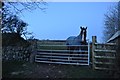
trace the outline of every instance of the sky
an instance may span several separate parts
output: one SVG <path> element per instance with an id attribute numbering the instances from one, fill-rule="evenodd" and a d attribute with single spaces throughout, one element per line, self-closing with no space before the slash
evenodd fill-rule
<path id="1" fill-rule="evenodd" d="M 97 40 L 98 42 L 102 42 L 103 32 L 104 28 L 104 21 L 105 17 L 104 14 L 106 14 L 109 10 L 112 5 L 112 7 L 117 3 L 113 2 L 48 2 L 46 6 L 44 6 L 48 8 L 44 12 L 38 9 L 31 11 L 33 12 L 29 12 L 27 11 L 23 12 L 23 14 L 20 18 L 27 23 L 28 23 L 28 31 L 33 32 L 33 34 L 36 39 L 45 40 L 47 39 L 52 40 L 65 40 L 69 37 L 71 36 L 75 36 L 79 35 L 80 31 L 80 26 L 87 26 L 87 39 L 92 40 L 92 36 L 97 36 Z"/>

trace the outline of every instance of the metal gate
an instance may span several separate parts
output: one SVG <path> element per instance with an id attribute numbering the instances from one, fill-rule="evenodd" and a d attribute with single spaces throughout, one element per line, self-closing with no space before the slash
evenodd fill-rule
<path id="1" fill-rule="evenodd" d="M 42 45 L 38 45 L 39 49 L 38 47 L 37 53 L 35 57 L 35 62 L 51 63 L 61 64 L 65 64 L 78 65 L 89 65 L 90 59 L 89 60 L 90 56 L 90 46 L 89 41 L 88 39 L 88 44 L 86 45 L 71 45 L 73 46 L 86 47 L 86 50 L 67 50 L 67 48 L 65 48 L 69 45 L 57 45 L 59 44 L 53 45 L 44 44 Z M 70 44 L 69 46 L 71 46 Z"/>

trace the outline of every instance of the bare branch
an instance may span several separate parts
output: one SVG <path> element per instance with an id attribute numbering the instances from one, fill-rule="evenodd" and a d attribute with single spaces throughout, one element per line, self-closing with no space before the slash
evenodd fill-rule
<path id="1" fill-rule="evenodd" d="M 43 11 L 48 8 L 46 8 L 47 3 L 42 0 L 40 1 L 42 2 L 3 2 L 5 3 L 5 7 L 6 5 L 9 10 L 10 11 L 11 11 L 16 14 L 19 14 L 20 12 L 20 14 L 24 11 L 26 10 L 30 12 L 33 10 L 37 9 L 37 8 L 41 10 L 42 11 Z M 33 0 L 31 0 L 31 1 L 32 1 Z"/>
<path id="2" fill-rule="evenodd" d="M 118 27 L 119 19 L 120 19 L 118 15 L 118 7 L 116 4 L 115 6 L 110 8 L 108 12 L 103 16 L 105 16 L 104 23 L 105 26 L 104 27 L 103 35 L 105 40 L 104 39 L 105 43 L 114 33 L 118 31 Z M 119 24 L 119 26 L 120 26 L 120 25 Z"/>

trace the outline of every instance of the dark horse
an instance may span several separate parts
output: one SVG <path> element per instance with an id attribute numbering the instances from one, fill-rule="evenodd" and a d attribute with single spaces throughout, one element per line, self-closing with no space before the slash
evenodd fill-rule
<path id="1" fill-rule="evenodd" d="M 81 31 L 79 35 L 77 36 L 69 36 L 71 37 L 67 38 L 66 43 L 66 45 L 71 45 L 69 46 L 67 46 L 67 50 L 80 50 L 84 49 L 84 48 L 77 46 L 71 46 L 73 45 L 83 45 L 87 44 L 86 40 L 86 36 L 87 30 L 86 32 L 87 28 L 86 26 L 86 28 L 82 27 L 80 27 Z"/>

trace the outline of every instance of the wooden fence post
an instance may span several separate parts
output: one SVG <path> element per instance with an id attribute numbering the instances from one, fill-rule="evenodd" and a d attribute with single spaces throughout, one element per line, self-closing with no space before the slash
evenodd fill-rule
<path id="1" fill-rule="evenodd" d="M 31 49 L 30 61 L 31 63 L 35 62 L 35 56 L 37 53 L 37 40 L 34 40 L 31 45 L 30 47 Z"/>
<path id="2" fill-rule="evenodd" d="M 96 36 L 92 36 L 92 67 L 94 71 L 95 65 L 94 63 L 95 59 L 94 58 L 95 54 L 94 49 L 95 51 L 95 44 L 97 41 Z"/>
<path id="3" fill-rule="evenodd" d="M 120 39 L 119 37 L 116 41 L 116 53 L 115 58 L 116 56 L 115 63 L 116 61 L 115 65 L 116 69 L 117 69 L 115 75 L 115 76 L 120 78 L 119 74 L 120 76 Z"/>

